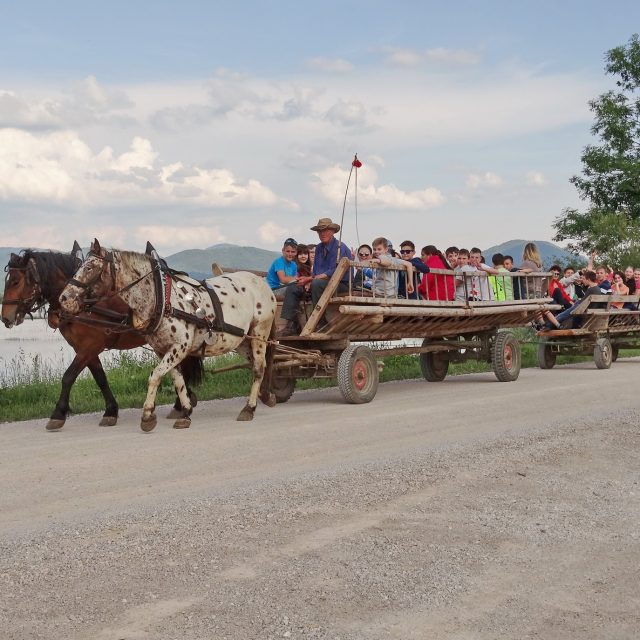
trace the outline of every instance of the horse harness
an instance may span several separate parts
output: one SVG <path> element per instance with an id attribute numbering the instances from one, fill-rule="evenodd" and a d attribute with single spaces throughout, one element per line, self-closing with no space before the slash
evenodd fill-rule
<path id="1" fill-rule="evenodd" d="M 241 328 L 228 323 L 224 319 L 223 309 L 218 296 L 214 289 L 207 284 L 206 280 L 192 280 L 187 273 L 170 268 L 164 259 L 160 258 L 155 251 L 148 253 L 151 260 L 155 262 L 152 272 L 154 277 L 155 297 L 156 302 L 152 320 L 146 328 L 139 330 L 142 334 L 147 335 L 155 332 L 164 317 L 173 317 L 193 324 L 200 328 L 208 331 L 210 336 L 214 333 L 226 333 L 240 337 L 245 337 L 245 331 Z M 196 315 L 171 306 L 171 287 L 172 279 L 192 287 L 206 290 L 210 298 L 214 313 L 213 318 L 200 317 Z"/>

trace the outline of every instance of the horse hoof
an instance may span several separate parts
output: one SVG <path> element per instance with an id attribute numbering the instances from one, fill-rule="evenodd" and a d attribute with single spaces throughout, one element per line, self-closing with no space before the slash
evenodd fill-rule
<path id="1" fill-rule="evenodd" d="M 191 419 L 189 418 L 180 418 L 174 422 L 173 428 L 176 429 L 184 429 L 189 428 L 191 423 Z"/>
<path id="2" fill-rule="evenodd" d="M 189 394 L 189 398 L 191 403 L 191 407 L 194 408 L 197 406 L 198 400 L 196 395 L 194 392 L 190 392 Z"/>
<path id="3" fill-rule="evenodd" d="M 174 419 L 174 420 L 181 417 L 182 416 L 182 412 L 181 411 L 174 408 L 172 408 L 166 416 L 166 419 Z"/>
<path id="4" fill-rule="evenodd" d="M 269 393 L 264 403 L 266 406 L 272 408 L 276 406 L 277 402 L 277 401 L 276 397 L 274 393 Z"/>
<path id="5" fill-rule="evenodd" d="M 142 431 L 147 432 L 152 431 L 155 427 L 157 423 L 157 418 L 155 414 L 151 414 L 151 415 L 147 417 L 142 417 L 140 425 Z"/>
<path id="6" fill-rule="evenodd" d="M 50 419 L 46 425 L 46 430 L 51 431 L 56 431 L 60 429 L 64 426 L 65 422 L 65 419 Z"/>
<path id="7" fill-rule="evenodd" d="M 250 407 L 245 407 L 240 413 L 237 418 L 237 421 L 249 421 L 253 420 L 255 408 L 254 409 L 248 408 Z"/>
<path id="8" fill-rule="evenodd" d="M 103 417 L 99 423 L 99 426 L 112 426 L 116 425 L 117 421 L 117 416 L 103 416 Z"/>

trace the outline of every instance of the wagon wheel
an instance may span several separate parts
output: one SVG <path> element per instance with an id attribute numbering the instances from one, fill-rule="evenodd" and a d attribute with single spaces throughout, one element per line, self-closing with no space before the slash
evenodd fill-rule
<path id="1" fill-rule="evenodd" d="M 607 338 L 598 338 L 595 343 L 594 350 L 594 361 L 598 369 L 607 369 L 611 366 L 613 354 L 613 349 L 610 340 Z"/>
<path id="2" fill-rule="evenodd" d="M 552 369 L 556 363 L 557 354 L 552 350 L 552 346 L 546 341 L 544 340 L 539 342 L 537 350 L 537 354 L 538 364 L 541 369 Z"/>
<path id="3" fill-rule="evenodd" d="M 427 352 L 420 354 L 420 366 L 423 377 L 430 382 L 438 382 L 444 380 L 448 372 L 449 362 L 448 352 Z M 423 346 L 429 342 L 429 338 L 423 341 Z"/>
<path id="4" fill-rule="evenodd" d="M 498 380 L 502 382 L 506 382 L 515 381 L 519 375 L 521 364 L 521 352 L 519 342 L 511 332 L 506 331 L 497 333 L 491 347 L 491 357 L 493 370 Z"/>
<path id="5" fill-rule="evenodd" d="M 612 362 L 616 362 L 618 358 L 619 354 L 619 347 L 615 345 L 612 345 Z"/>
<path id="6" fill-rule="evenodd" d="M 346 402 L 354 404 L 369 403 L 375 396 L 377 391 L 379 379 L 377 361 L 371 349 L 365 346 L 350 345 L 341 354 L 338 362 L 337 371 L 338 386 Z"/>
<path id="7" fill-rule="evenodd" d="M 279 376 L 274 374 L 271 381 L 271 392 L 275 395 L 277 403 L 284 403 L 288 401 L 294 392 L 296 384 L 296 379 Z"/>

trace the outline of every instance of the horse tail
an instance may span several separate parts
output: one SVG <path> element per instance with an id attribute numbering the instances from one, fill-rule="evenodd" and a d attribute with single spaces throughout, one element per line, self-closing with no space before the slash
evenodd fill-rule
<path id="1" fill-rule="evenodd" d="M 202 383 L 204 375 L 204 358 L 196 356 L 188 355 L 180 364 L 180 369 L 185 381 L 187 387 L 197 386 Z"/>

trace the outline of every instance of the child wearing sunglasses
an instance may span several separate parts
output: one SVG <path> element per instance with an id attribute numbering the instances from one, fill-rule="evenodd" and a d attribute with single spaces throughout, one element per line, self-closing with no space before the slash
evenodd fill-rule
<path id="1" fill-rule="evenodd" d="M 398 279 L 398 293 L 399 297 L 414 299 L 419 299 L 418 288 L 421 281 L 421 274 L 429 273 L 429 268 L 422 259 L 415 256 L 415 244 L 409 240 L 405 240 L 400 245 L 400 253 L 401 259 L 411 263 L 414 267 L 413 286 L 413 291 L 407 294 L 406 287 L 406 274 L 403 272 L 399 272 Z"/>

